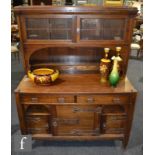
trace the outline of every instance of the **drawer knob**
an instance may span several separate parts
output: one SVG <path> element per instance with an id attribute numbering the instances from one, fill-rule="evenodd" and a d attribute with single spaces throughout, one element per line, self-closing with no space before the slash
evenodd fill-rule
<path id="1" fill-rule="evenodd" d="M 115 104 L 121 103 L 121 101 L 119 97 L 115 97 L 114 99 L 113 97 L 113 103 L 117 103 Z"/>
<path id="2" fill-rule="evenodd" d="M 65 98 L 61 97 L 59 98 L 58 99 L 59 104 L 60 103 L 64 103 L 65 102 Z"/>
<path id="3" fill-rule="evenodd" d="M 41 121 L 41 118 L 37 117 L 27 117 L 27 120 L 32 122 L 37 123 Z"/>
<path id="4" fill-rule="evenodd" d="M 103 128 L 106 128 L 106 124 L 104 122 L 103 124 Z"/>
<path id="5" fill-rule="evenodd" d="M 53 121 L 52 123 L 53 127 L 57 127 L 58 125 L 56 121 Z"/>
<path id="6" fill-rule="evenodd" d="M 77 33 L 81 32 L 80 31 L 79 27 L 78 29 L 77 27 Z"/>
<path id="7" fill-rule="evenodd" d="M 34 97 L 32 98 L 31 99 L 32 104 L 33 103 L 37 103 L 38 102 L 38 98 Z"/>
<path id="8" fill-rule="evenodd" d="M 92 97 L 88 97 L 87 100 L 88 103 L 92 103 L 96 100 Z"/>

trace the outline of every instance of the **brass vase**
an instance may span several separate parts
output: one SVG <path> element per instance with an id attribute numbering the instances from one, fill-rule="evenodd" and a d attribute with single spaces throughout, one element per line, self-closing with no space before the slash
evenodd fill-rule
<path id="1" fill-rule="evenodd" d="M 105 54 L 104 58 L 101 59 L 100 64 L 100 72 L 101 76 L 100 81 L 102 83 L 104 83 L 108 81 L 108 77 L 110 72 L 110 64 L 111 60 L 109 59 L 108 58 L 108 54 L 110 49 L 109 48 L 105 48 L 104 50 Z"/>
<path id="2" fill-rule="evenodd" d="M 120 57 L 120 52 L 122 48 L 120 47 L 116 47 L 116 56 L 118 60 L 118 62 L 117 66 L 120 77 L 122 76 L 123 72 L 122 64 L 123 60 L 121 56 Z"/>

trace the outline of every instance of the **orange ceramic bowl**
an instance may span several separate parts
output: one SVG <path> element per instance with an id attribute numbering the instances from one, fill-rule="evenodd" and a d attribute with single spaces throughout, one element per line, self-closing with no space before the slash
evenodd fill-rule
<path id="1" fill-rule="evenodd" d="M 40 69 L 36 69 L 31 72 L 32 71 L 28 71 L 28 76 L 31 80 L 37 84 L 42 85 L 49 85 L 55 81 L 59 76 L 59 71 L 57 70 L 55 70 L 47 68 L 38 68 Z"/>

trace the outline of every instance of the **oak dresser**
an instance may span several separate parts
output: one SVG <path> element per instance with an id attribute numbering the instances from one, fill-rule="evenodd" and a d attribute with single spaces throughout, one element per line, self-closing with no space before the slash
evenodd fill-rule
<path id="1" fill-rule="evenodd" d="M 32 134 L 33 139 L 52 140 L 121 140 L 125 148 L 128 142 L 132 123 L 137 91 L 133 87 L 126 76 L 130 51 L 130 45 L 132 37 L 132 32 L 134 24 L 134 19 L 137 13 L 137 8 L 119 7 L 65 7 L 43 6 L 19 6 L 14 9 L 17 16 L 20 32 L 22 51 L 22 56 L 26 74 L 30 70 L 42 67 L 55 68 L 60 70 L 60 76 L 51 86 L 41 86 L 34 83 L 25 75 L 15 91 L 17 107 L 21 131 L 22 134 Z M 121 64 L 121 79 L 116 87 L 111 87 L 108 82 L 103 84 L 100 83 L 99 63 L 104 54 L 104 47 L 110 48 L 109 58 L 115 55 L 115 46 L 123 47 L 120 54 L 123 60 Z"/>

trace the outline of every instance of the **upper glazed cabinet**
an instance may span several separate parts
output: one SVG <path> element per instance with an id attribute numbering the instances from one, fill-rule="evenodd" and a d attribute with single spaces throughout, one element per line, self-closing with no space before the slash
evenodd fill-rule
<path id="1" fill-rule="evenodd" d="M 62 16 L 57 15 L 52 17 L 32 16 L 28 16 L 25 18 L 26 34 L 26 39 L 31 40 L 65 40 L 67 41 L 72 40 L 73 28 L 73 20 L 72 16 L 68 15 Z"/>
<path id="2" fill-rule="evenodd" d="M 124 18 L 100 18 L 96 16 L 92 17 L 88 17 L 88 16 L 78 18 L 80 24 L 76 25 L 75 23 L 79 23 L 73 21 L 73 16 L 66 15 L 62 16 L 57 15 L 57 16 L 49 18 L 37 17 L 32 17 L 30 16 L 25 18 L 26 31 L 26 35 L 28 40 L 62 40 L 71 41 L 75 40 L 78 41 L 101 40 L 99 41 L 106 40 L 111 40 L 118 41 L 125 40 L 126 25 L 127 20 Z M 74 39 L 74 30 L 75 32 L 76 38 Z"/>
<path id="3" fill-rule="evenodd" d="M 113 18 L 104 18 L 96 16 L 89 16 L 91 17 L 85 16 L 80 18 L 80 41 L 91 40 L 95 40 L 102 41 L 109 40 L 118 41 L 125 40 L 125 32 L 127 31 L 126 26 L 127 20 L 124 18 L 117 18 L 119 17 Z"/>
<path id="4" fill-rule="evenodd" d="M 40 41 L 47 41 L 53 43 L 53 41 L 57 41 L 57 43 L 64 41 L 69 42 L 75 43 L 82 42 L 86 43 L 87 42 L 98 41 L 99 43 L 108 42 L 110 41 L 116 43 L 124 43 L 128 42 L 132 37 L 128 35 L 132 30 L 131 25 L 133 17 L 131 18 L 135 13 L 136 9 L 132 8 L 117 8 L 95 7 L 57 7 L 57 9 L 54 7 L 47 7 L 43 10 L 39 7 L 28 8 L 22 9 L 22 13 L 18 7 L 16 9 L 16 13 L 21 14 L 20 19 L 20 25 L 24 28 L 22 37 L 25 42 Z"/>

